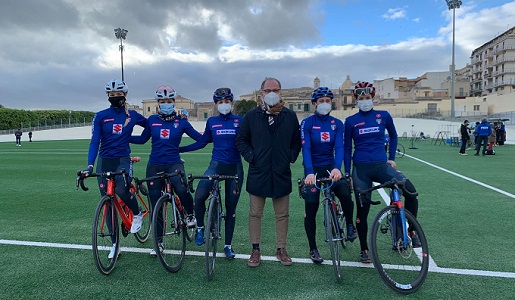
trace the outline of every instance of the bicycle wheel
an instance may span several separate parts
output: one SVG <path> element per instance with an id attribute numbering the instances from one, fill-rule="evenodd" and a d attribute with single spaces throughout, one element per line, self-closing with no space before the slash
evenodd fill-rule
<path id="1" fill-rule="evenodd" d="M 405 149 L 403 145 L 398 143 L 397 146 L 396 154 L 395 157 L 398 158 L 402 158 L 405 154 Z"/>
<path id="2" fill-rule="evenodd" d="M 344 214 L 340 204 L 338 202 L 336 211 L 337 213 L 337 223 L 340 229 L 340 235 L 341 239 L 340 243 L 343 249 L 347 248 L 346 247 L 347 241 L 347 229 L 346 218 Z"/>
<path id="3" fill-rule="evenodd" d="M 106 275 L 110 274 L 114 267 L 117 260 L 118 255 L 116 255 L 112 258 L 108 258 L 108 255 L 113 245 L 116 244 L 115 254 L 119 252 L 120 242 L 118 219 L 112 198 L 109 196 L 103 196 L 96 209 L 92 229 L 92 251 L 95 264 L 100 273 Z"/>
<path id="4" fill-rule="evenodd" d="M 340 242 L 341 238 L 340 238 L 338 221 L 336 216 L 336 212 L 334 211 L 334 207 L 330 201 L 331 200 L 324 200 L 324 217 L 325 223 L 326 241 L 329 243 L 331 256 L 334 272 L 336 277 L 336 281 L 339 283 L 342 281 L 340 249 L 339 250 Z"/>
<path id="5" fill-rule="evenodd" d="M 404 246 L 402 230 L 395 227 L 400 227 L 392 224 L 400 222 L 400 210 L 394 205 L 383 208 L 375 217 L 372 224 L 370 236 L 370 242 L 372 259 L 373 263 L 381 278 L 387 286 L 396 291 L 403 294 L 407 294 L 415 292 L 423 283 L 428 273 L 429 259 L 428 247 L 425 235 L 422 230 L 421 226 L 409 211 L 404 210 L 407 222 L 412 226 L 410 230 L 416 230 L 420 239 L 422 246 L 414 249 L 408 236 L 409 246 Z"/>
<path id="6" fill-rule="evenodd" d="M 143 215 L 143 222 L 140 231 L 134 234 L 137 241 L 143 243 L 147 241 L 151 228 L 152 219 L 151 218 L 152 214 L 151 213 L 151 204 L 149 196 L 139 192 L 135 194 L 135 195 L 138 202 L 139 208 Z"/>
<path id="7" fill-rule="evenodd" d="M 170 272 L 177 272 L 182 266 L 184 260 L 186 248 L 186 235 L 185 237 L 186 228 L 181 214 L 174 202 L 174 198 L 169 196 L 169 194 L 165 194 L 158 201 L 155 207 L 152 220 L 154 246 L 158 259 L 166 270 Z"/>
<path id="8" fill-rule="evenodd" d="M 207 279 L 209 280 L 213 279 L 214 275 L 217 245 L 218 240 L 220 237 L 220 221 L 221 209 L 220 205 L 219 200 L 216 196 L 211 196 L 209 200 L 209 206 L 205 233 L 206 237 L 205 256 L 205 267 Z"/>
<path id="9" fill-rule="evenodd" d="M 190 228 L 186 227 L 185 235 L 188 241 L 189 242 L 193 241 L 195 233 L 196 233 L 196 226 Z M 178 196 L 176 195 L 173 196 L 180 200 Z"/>

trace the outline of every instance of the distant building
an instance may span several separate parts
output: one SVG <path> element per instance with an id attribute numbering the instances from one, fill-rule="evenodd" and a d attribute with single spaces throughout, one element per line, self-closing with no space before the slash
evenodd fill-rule
<path id="1" fill-rule="evenodd" d="M 196 116 L 195 107 L 196 103 L 194 101 L 179 95 L 176 98 L 175 102 L 175 106 L 176 110 L 186 109 L 191 116 Z M 146 117 L 158 113 L 158 105 L 157 100 L 153 99 L 146 99 L 142 100 L 143 108 L 143 112 L 142 114 Z"/>
<path id="2" fill-rule="evenodd" d="M 511 28 L 473 51 L 470 58 L 472 68 L 470 82 L 470 94 L 473 96 L 484 96 L 492 93 L 503 94 L 513 93 L 515 90 L 515 27 Z"/>

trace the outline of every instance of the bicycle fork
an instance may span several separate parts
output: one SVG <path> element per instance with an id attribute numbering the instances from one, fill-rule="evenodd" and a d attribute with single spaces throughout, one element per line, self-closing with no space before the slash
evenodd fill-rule
<path id="1" fill-rule="evenodd" d="M 402 228 L 402 234 L 403 250 L 409 249 L 408 229 L 408 225 L 406 221 L 405 211 L 403 205 L 402 201 L 400 201 L 400 192 L 396 189 L 392 189 L 392 205 L 394 205 L 398 208 L 399 214 L 392 216 L 392 247 L 398 248 L 397 244 L 399 235 L 401 235 L 397 231 Z"/>

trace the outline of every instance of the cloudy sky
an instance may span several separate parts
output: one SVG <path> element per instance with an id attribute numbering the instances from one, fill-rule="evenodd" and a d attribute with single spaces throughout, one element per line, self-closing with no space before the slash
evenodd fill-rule
<path id="1" fill-rule="evenodd" d="M 128 101 L 133 104 L 140 104 L 141 100 L 151 98 L 159 85 L 171 85 L 180 95 L 198 101 L 210 101 L 214 89 L 223 86 L 230 87 L 236 96 L 248 93 L 257 88 L 265 76 L 279 77 L 284 88 L 312 86 L 314 77 L 319 77 L 323 85 L 336 89 L 349 75 L 353 81 L 381 79 L 400 76 L 414 78 L 428 71 L 446 71 L 451 63 L 452 43 L 452 14 L 444 0 L 222 0 L 51 0 L 1 0 L 0 5 L 0 104 L 8 108 L 31 109 L 101 110 L 109 106 L 103 88 L 110 79 L 121 78 L 119 42 L 114 35 L 114 28 L 120 27 L 128 30 L 124 54 L 125 80 L 129 87 Z M 515 25 L 515 1 L 487 0 L 463 0 L 462 7 L 456 10 L 456 68 L 464 67 L 470 60 L 471 51 Z"/>

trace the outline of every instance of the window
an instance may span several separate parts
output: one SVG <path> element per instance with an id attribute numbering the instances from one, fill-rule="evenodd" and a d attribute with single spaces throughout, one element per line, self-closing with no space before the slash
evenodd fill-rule
<path id="1" fill-rule="evenodd" d="M 310 108 L 309 105 L 310 104 L 304 104 L 304 112 L 309 112 L 310 109 L 308 108 Z"/>
<path id="2" fill-rule="evenodd" d="M 474 105 L 473 110 L 475 111 L 479 111 L 480 109 L 480 105 Z"/>
<path id="3" fill-rule="evenodd" d="M 208 116 L 207 112 L 204 112 L 203 116 L 204 114 L 204 119 L 207 119 L 208 117 Z"/>
<path id="4" fill-rule="evenodd" d="M 302 108 L 302 104 L 298 104 L 297 106 L 297 110 L 299 110 L 299 112 Z"/>
<path id="5" fill-rule="evenodd" d="M 459 88 L 459 96 L 464 96 L 464 89 L 463 88 Z"/>
<path id="6" fill-rule="evenodd" d="M 428 103 L 428 104 L 427 108 L 428 112 L 437 112 L 437 103 Z"/>
<path id="7" fill-rule="evenodd" d="M 150 112 L 150 107 L 147 107 L 147 112 Z"/>
<path id="8" fill-rule="evenodd" d="M 293 111 L 294 109 L 294 104 L 289 103 L 291 104 L 289 104 L 289 109 Z"/>

